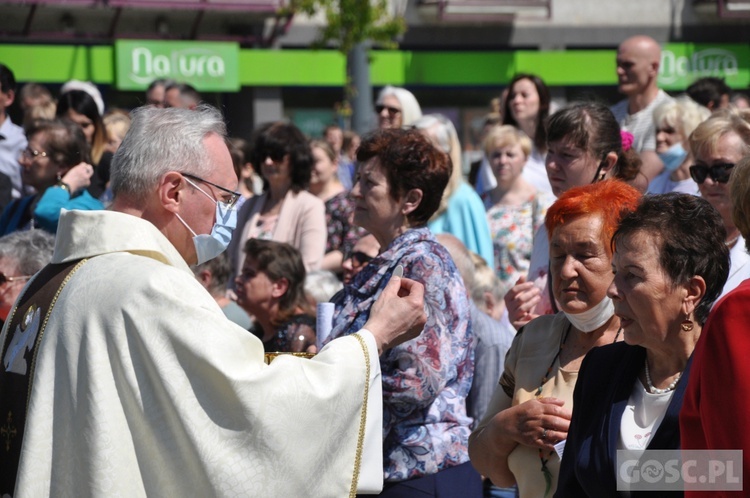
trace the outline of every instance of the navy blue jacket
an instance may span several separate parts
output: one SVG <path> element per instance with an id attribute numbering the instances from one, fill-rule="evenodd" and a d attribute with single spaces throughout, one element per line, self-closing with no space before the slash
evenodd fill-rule
<path id="1" fill-rule="evenodd" d="M 645 363 L 646 349 L 621 342 L 592 349 L 585 357 L 581 366 L 574 393 L 574 408 L 560 470 L 560 474 L 555 498 L 577 498 L 586 496 L 600 498 L 621 496 L 617 491 L 615 467 L 621 420 L 637 378 Z M 678 418 L 687 383 L 691 362 L 691 357 L 677 385 L 664 418 L 649 443 L 647 449 L 680 449 L 679 423 Z M 634 492 L 630 497 L 649 496 L 671 497 L 683 496 L 683 492 Z"/>

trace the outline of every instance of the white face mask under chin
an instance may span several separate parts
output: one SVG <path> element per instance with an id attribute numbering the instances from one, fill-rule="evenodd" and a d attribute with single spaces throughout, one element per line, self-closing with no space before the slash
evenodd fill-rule
<path id="1" fill-rule="evenodd" d="M 614 306 L 612 301 L 609 297 L 605 296 L 603 300 L 591 309 L 580 313 L 572 314 L 564 312 L 565 316 L 575 328 L 585 333 L 590 333 L 602 326 L 614 315 Z"/>

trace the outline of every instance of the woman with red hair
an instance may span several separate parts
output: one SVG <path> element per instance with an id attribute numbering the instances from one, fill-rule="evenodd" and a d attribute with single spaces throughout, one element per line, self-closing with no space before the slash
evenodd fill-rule
<path id="1" fill-rule="evenodd" d="M 556 315 L 543 315 L 533 320 L 518 331 L 506 358 L 505 369 L 484 418 L 471 435 L 469 448 L 470 458 L 475 468 L 498 486 L 510 486 L 516 483 L 521 497 L 551 496 L 557 485 L 560 459 L 554 448 L 555 443 L 566 439 L 573 406 L 573 392 L 581 363 L 588 351 L 597 346 L 613 343 L 619 339 L 620 321 L 606 292 L 612 280 L 612 251 L 610 240 L 623 216 L 637 207 L 640 195 L 636 189 L 615 179 L 567 190 L 548 210 L 544 224 L 550 236 L 551 289 L 561 309 Z"/>
<path id="2" fill-rule="evenodd" d="M 619 497 L 630 491 L 629 496 L 683 497 L 683 490 L 665 490 L 664 480 L 636 479 L 644 475 L 655 450 L 675 450 L 687 448 L 677 420 L 688 404 L 687 386 L 691 375 L 691 365 L 699 366 L 699 355 L 694 350 L 704 338 L 723 334 L 724 330 L 703 331 L 712 305 L 721 292 L 730 268 L 729 249 L 722 241 L 727 234 L 719 213 L 707 200 L 688 194 L 670 193 L 644 196 L 637 208 L 622 219 L 612 239 L 612 269 L 614 279 L 608 291 L 622 330 L 623 342 L 598 347 L 587 354 L 581 365 L 573 399 L 574 408 L 568 432 L 555 497 Z M 707 469 L 698 464 L 688 472 L 702 483 L 707 478 Z M 723 353 L 708 366 L 712 371 L 727 359 Z M 714 391 L 720 383 L 712 382 L 709 391 Z M 632 459 L 636 465 L 620 465 Z M 733 417 L 742 412 L 729 410 Z M 727 403 L 720 402 L 722 409 L 727 410 Z M 618 450 L 632 452 L 623 456 Z"/>

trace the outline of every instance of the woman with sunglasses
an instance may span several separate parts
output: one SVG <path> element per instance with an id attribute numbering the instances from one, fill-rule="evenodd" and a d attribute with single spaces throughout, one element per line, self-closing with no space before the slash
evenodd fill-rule
<path id="1" fill-rule="evenodd" d="M 729 276 L 723 288 L 721 297 L 739 285 L 742 281 L 750 276 L 750 257 L 745 246 L 745 241 L 732 218 L 733 204 L 727 183 L 735 164 L 750 153 L 750 124 L 732 111 L 721 111 L 699 125 L 690 136 L 689 143 L 695 162 L 690 168 L 690 175 L 697 184 L 701 194 L 721 215 L 727 234 L 726 240 L 722 241 L 729 247 L 731 263 Z"/>
<path id="2" fill-rule="evenodd" d="M 718 449 L 739 450 L 743 453 L 741 468 L 735 468 L 735 474 L 750 476 L 750 432 L 744 429 L 742 422 L 750 409 L 748 397 L 744 394 L 750 392 L 750 366 L 747 353 L 750 348 L 750 332 L 748 314 L 750 307 L 750 280 L 746 280 L 717 302 L 712 311 L 695 348 L 692 369 L 679 418 L 682 450 L 714 450 Z M 729 191 L 733 207 L 733 218 L 745 241 L 746 250 L 750 239 L 750 157 L 745 156 L 732 170 Z M 686 491 L 686 498 L 709 498 L 744 495 L 740 492 Z"/>
<path id="3" fill-rule="evenodd" d="M 409 91 L 404 88 L 389 86 L 383 88 L 379 94 L 374 108 L 378 118 L 378 126 L 381 129 L 394 128 L 403 128 L 411 125 L 422 116 L 421 108 L 415 96 Z"/>
<path id="4" fill-rule="evenodd" d="M 254 137 L 251 163 L 259 168 L 264 181 L 264 192 L 247 200 L 239 210 L 236 230 L 228 249 L 235 273 L 239 273 L 244 258 L 243 249 L 246 240 L 253 238 L 287 243 L 300 251 L 306 271 L 319 269 L 323 261 L 327 239 L 327 234 L 324 202 L 306 190 L 310 182 L 313 165 L 313 155 L 308 141 L 302 132 L 291 123 L 276 122 L 261 127 Z"/>
<path id="5" fill-rule="evenodd" d="M 344 259 L 342 264 L 343 272 L 343 283 L 346 285 L 350 284 L 354 277 L 368 265 L 378 254 L 380 249 L 380 245 L 376 238 L 371 234 L 366 234 L 355 243 L 351 251 Z"/>
<path id="6" fill-rule="evenodd" d="M 70 210 L 74 209 L 93 210 L 103 209 L 103 205 L 86 191 L 94 171 L 89 162 L 89 148 L 85 140 L 83 133 L 75 123 L 67 121 L 40 121 L 27 127 L 28 146 L 20 155 L 21 174 L 24 184 L 33 187 L 37 193 L 13 201 L 6 207 L 0 216 L 0 235 L 5 235 L 21 229 L 41 228 L 51 233 L 56 232 L 61 209 Z"/>

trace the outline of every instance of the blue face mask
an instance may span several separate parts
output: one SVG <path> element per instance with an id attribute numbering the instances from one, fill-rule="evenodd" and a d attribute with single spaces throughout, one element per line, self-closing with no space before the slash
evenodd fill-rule
<path id="1" fill-rule="evenodd" d="M 207 194 L 201 189 L 193 184 L 196 188 L 211 199 L 216 205 L 216 210 L 215 214 L 216 220 L 210 234 L 196 234 L 177 213 L 177 217 L 193 236 L 193 240 L 199 265 L 208 261 L 216 257 L 224 251 L 230 243 L 233 232 L 237 224 L 237 213 L 236 209 L 228 207 L 225 203 L 216 201 Z"/>
<path id="2" fill-rule="evenodd" d="M 687 156 L 687 151 L 683 148 L 682 144 L 678 142 L 672 146 L 667 151 L 657 154 L 663 163 L 666 171 L 671 172 L 675 171 L 684 161 Z"/>

